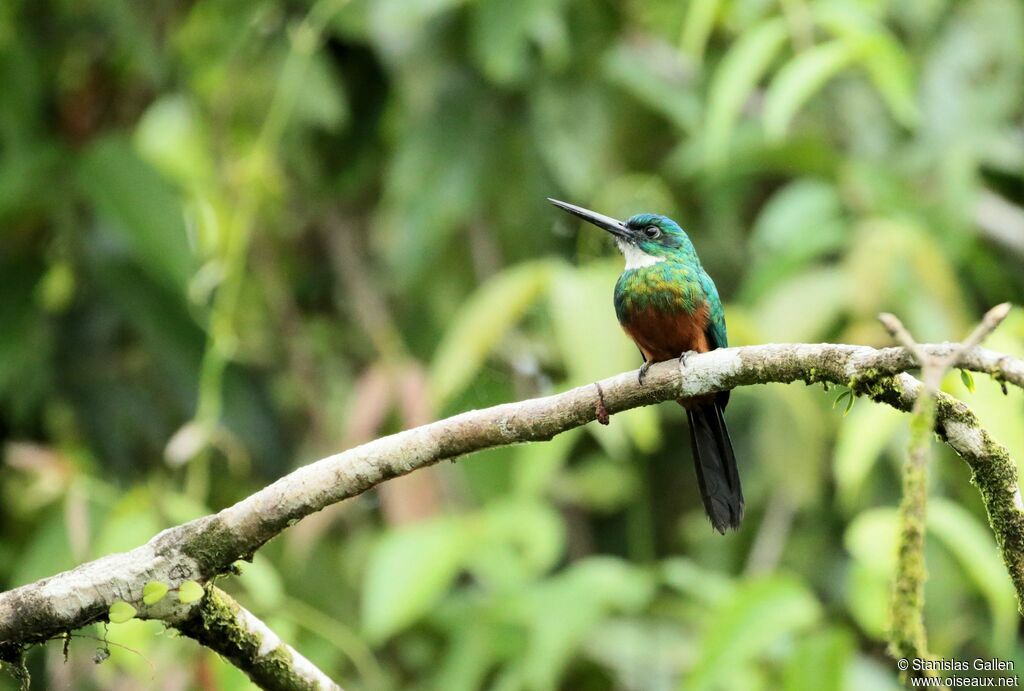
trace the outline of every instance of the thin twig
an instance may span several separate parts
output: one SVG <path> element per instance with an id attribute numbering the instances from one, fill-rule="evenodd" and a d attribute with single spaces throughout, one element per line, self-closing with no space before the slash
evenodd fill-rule
<path id="1" fill-rule="evenodd" d="M 1004 302 L 988 310 L 979 323 L 963 341 L 954 345 L 948 352 L 934 357 L 929 353 L 929 346 L 920 346 L 896 316 L 890 313 L 882 313 L 877 317 L 893 338 L 911 353 L 921 369 L 924 382 L 931 391 L 935 391 L 948 370 L 959 365 L 964 356 L 982 343 L 1002 322 L 1008 315 L 1012 307 L 1012 303 Z M 931 378 L 923 373 L 926 369 L 931 371 Z M 927 367 L 933 360 L 936 367 Z"/>
<path id="2" fill-rule="evenodd" d="M 927 351 L 921 345 L 920 346 L 898 318 L 893 314 L 884 312 L 878 315 L 878 319 L 896 341 L 910 352 L 913 356 L 918 366 L 924 368 L 930 357 Z"/>
<path id="3" fill-rule="evenodd" d="M 933 373 L 934 380 L 925 384 L 930 386 L 932 391 L 936 390 L 948 370 L 959 365 L 965 355 L 980 345 L 1003 321 L 1008 315 L 1012 306 L 1010 302 L 1004 302 L 990 309 L 971 333 L 962 343 L 955 347 L 945 359 L 941 360 Z"/>

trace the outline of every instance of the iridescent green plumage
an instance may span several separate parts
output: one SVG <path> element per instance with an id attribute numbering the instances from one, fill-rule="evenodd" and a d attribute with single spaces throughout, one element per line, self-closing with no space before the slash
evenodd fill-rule
<path id="1" fill-rule="evenodd" d="M 610 232 L 626 259 L 626 268 L 615 284 L 614 305 L 619 322 L 638 347 L 646 362 L 640 371 L 640 382 L 650 363 L 681 357 L 691 351 L 704 352 L 728 345 L 724 311 L 716 286 L 702 266 L 692 243 L 680 226 L 667 217 L 654 214 L 640 214 L 622 222 L 573 205 L 551 200 L 557 206 Z M 736 461 L 723 416 L 730 395 L 727 391 L 678 401 L 687 409 L 693 453 L 701 497 L 712 524 L 719 532 L 738 527 L 743 515 L 744 505 Z"/>
<path id="2" fill-rule="evenodd" d="M 694 313 L 705 303 L 709 310 L 710 325 L 715 347 L 727 347 L 728 343 L 724 311 L 715 283 L 705 271 L 690 239 L 679 225 L 667 217 L 653 214 L 640 214 L 630 218 L 625 225 L 632 228 L 658 227 L 662 235 L 657 239 L 647 239 L 636 243 L 637 248 L 645 254 L 662 260 L 656 263 L 636 268 L 627 268 L 620 276 L 615 286 L 614 303 L 618 320 L 622 323 L 632 314 L 651 308 L 666 312 L 679 312 Z"/>

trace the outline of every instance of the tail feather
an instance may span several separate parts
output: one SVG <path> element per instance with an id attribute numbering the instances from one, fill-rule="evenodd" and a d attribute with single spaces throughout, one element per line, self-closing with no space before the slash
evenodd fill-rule
<path id="1" fill-rule="evenodd" d="M 692 448 L 700 493 L 708 516 L 714 528 L 723 535 L 728 528 L 737 529 L 743 517 L 744 501 L 735 457 L 721 407 L 712 401 L 691 407 L 687 411 Z"/>

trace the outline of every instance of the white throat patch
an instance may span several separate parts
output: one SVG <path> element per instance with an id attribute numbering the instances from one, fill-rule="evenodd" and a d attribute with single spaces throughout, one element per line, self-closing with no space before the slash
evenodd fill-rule
<path id="1" fill-rule="evenodd" d="M 626 264 L 625 269 L 628 270 L 652 266 L 660 262 L 664 261 L 664 257 L 660 257 L 649 254 L 643 251 L 631 243 L 617 241 L 618 246 L 625 258 Z"/>

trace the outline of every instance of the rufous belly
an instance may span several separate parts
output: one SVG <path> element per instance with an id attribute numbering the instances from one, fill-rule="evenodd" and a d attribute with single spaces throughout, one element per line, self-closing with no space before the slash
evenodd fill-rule
<path id="1" fill-rule="evenodd" d="M 646 308 L 629 315 L 629 319 L 621 324 L 623 329 L 634 341 L 648 362 L 658 362 L 676 358 L 687 351 L 706 352 L 710 349 L 706 333 L 709 319 L 709 310 L 706 303 L 694 312 L 667 312 L 654 308 Z"/>

